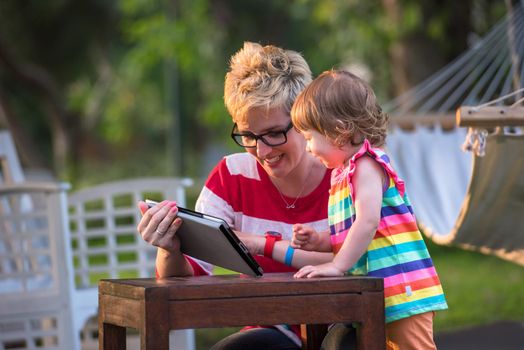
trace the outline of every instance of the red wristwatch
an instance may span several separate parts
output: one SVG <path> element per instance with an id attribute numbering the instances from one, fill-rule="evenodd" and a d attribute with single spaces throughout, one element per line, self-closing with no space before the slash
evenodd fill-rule
<path id="1" fill-rule="evenodd" d="M 272 258 L 273 249 L 274 249 L 275 242 L 279 241 L 283 238 L 282 237 L 281 233 L 274 231 L 266 231 L 265 236 L 266 240 L 264 248 L 264 256 L 268 258 Z"/>

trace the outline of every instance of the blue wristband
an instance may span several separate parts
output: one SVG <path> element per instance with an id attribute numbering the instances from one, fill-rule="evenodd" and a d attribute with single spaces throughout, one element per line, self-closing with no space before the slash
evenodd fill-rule
<path id="1" fill-rule="evenodd" d="M 288 247 L 285 256 L 285 262 L 284 260 L 285 265 L 290 266 L 292 265 L 292 261 L 295 250 L 293 247 L 289 246 Z"/>

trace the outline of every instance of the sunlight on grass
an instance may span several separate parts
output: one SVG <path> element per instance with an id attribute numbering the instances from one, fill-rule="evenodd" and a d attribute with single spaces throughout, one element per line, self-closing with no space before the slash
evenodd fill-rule
<path id="1" fill-rule="evenodd" d="M 427 242 L 428 246 L 441 280 L 450 310 L 438 312 L 435 321 L 435 332 L 489 323 L 500 320 L 524 320 L 524 267 L 490 256 L 457 248 L 440 246 Z"/>
<path id="2" fill-rule="evenodd" d="M 221 267 L 215 266 L 214 265 L 213 274 L 218 275 L 225 275 L 234 274 L 238 274 L 238 273 Z"/>

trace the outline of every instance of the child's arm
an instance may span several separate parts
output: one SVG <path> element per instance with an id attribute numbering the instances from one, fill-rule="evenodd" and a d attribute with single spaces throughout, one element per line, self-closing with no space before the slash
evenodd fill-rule
<path id="1" fill-rule="evenodd" d="M 315 231 L 312 227 L 301 224 L 294 224 L 293 227 L 293 236 L 291 241 L 291 245 L 293 248 L 305 250 L 309 251 L 332 252 L 330 240 L 330 235 L 329 231 L 319 232 Z"/>
<path id="2" fill-rule="evenodd" d="M 298 249 L 292 254 L 291 261 L 291 265 L 297 269 L 298 269 L 306 265 L 315 264 L 322 264 L 333 260 L 333 254 L 321 252 L 298 250 Z M 263 236 L 235 231 L 237 235 L 247 247 L 252 255 L 262 255 L 264 252 L 264 247 L 267 239 Z M 286 260 L 286 256 L 292 241 L 282 240 L 275 242 L 273 249 L 272 258 L 277 261 L 284 263 Z"/>
<path id="3" fill-rule="evenodd" d="M 353 266 L 366 251 L 374 236 L 378 227 L 380 220 L 383 192 L 383 186 L 385 175 L 380 165 L 375 161 L 368 157 L 361 157 L 357 162 L 355 172 L 353 179 L 353 185 L 355 204 L 356 218 L 340 250 L 331 263 L 314 266 L 305 266 L 296 273 L 294 277 L 341 276 Z"/>

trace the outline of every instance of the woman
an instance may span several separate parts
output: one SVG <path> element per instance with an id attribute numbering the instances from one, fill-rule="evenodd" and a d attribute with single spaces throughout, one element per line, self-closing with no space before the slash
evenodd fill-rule
<path id="1" fill-rule="evenodd" d="M 229 71 L 226 75 L 224 96 L 225 104 L 234 122 L 231 134 L 236 143 L 247 151 L 224 157 L 210 174 L 196 204 L 196 210 L 222 218 L 234 229 L 255 257 L 265 272 L 278 272 L 293 271 L 305 265 L 323 263 L 332 260 L 332 254 L 294 250 L 290 245 L 293 223 L 303 223 L 322 231 L 328 228 L 326 211 L 330 176 L 330 172 L 315 158 L 306 152 L 306 140 L 291 126 L 290 111 L 294 100 L 311 80 L 311 72 L 306 62 L 300 54 L 273 46 L 267 46 L 246 42 L 243 48 L 232 57 Z M 203 264 L 181 254 L 176 232 L 182 221 L 176 217 L 177 212 L 176 203 L 166 201 L 148 210 L 144 201 L 138 204 L 145 214 L 137 227 L 144 240 L 158 247 L 156 264 L 158 277 L 200 275 L 210 273 Z M 301 345 L 297 326 L 279 325 L 265 328 L 253 327 L 230 336 L 215 345 L 214 349 L 298 349 Z"/>

